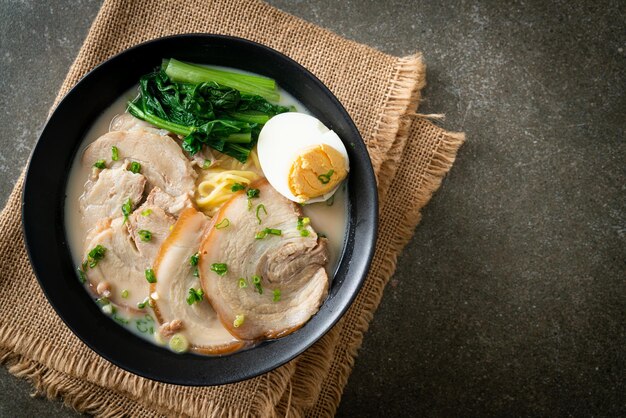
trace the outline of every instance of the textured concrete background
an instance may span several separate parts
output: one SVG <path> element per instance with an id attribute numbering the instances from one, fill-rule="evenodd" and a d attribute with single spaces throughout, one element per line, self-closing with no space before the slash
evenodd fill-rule
<path id="1" fill-rule="evenodd" d="M 369 331 L 340 406 L 338 416 L 570 415 L 577 416 L 626 416 L 626 192 L 625 93 L 626 83 L 626 3 L 617 1 L 498 2 L 359 1 L 338 2 L 330 0 L 302 1 L 272 0 L 271 4 L 340 34 L 392 54 L 405 55 L 421 49 L 428 65 L 428 85 L 421 111 L 447 113 L 446 128 L 465 131 L 469 138 L 448 178 L 424 212 L 424 219 L 402 257 Z M 99 1 L 17 2 L 0 2 L 0 116 L 1 120 L 0 197 L 4 202 L 40 132 L 48 109 L 97 12 Z M 0 369 L 0 416 L 76 416 L 60 404 L 29 397 L 31 386 Z"/>

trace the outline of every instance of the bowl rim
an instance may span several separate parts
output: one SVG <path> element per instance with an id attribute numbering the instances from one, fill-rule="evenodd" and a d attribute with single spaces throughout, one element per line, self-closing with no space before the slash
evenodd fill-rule
<path id="1" fill-rule="evenodd" d="M 22 193 L 22 228 L 28 257 L 41 289 L 57 314 L 73 333 L 93 351 L 116 366 L 139 376 L 165 383 L 190 386 L 208 386 L 232 383 L 255 377 L 275 369 L 295 358 L 319 340 L 342 318 L 357 296 L 366 278 L 374 255 L 378 226 L 378 197 L 375 176 L 365 144 L 353 120 L 333 93 L 312 73 L 294 60 L 270 47 L 240 37 L 203 33 L 173 35 L 152 39 L 123 50 L 100 63 L 82 77 L 62 98 L 49 116 L 29 157 Z M 360 158 L 359 165 L 363 165 L 365 187 L 370 190 L 359 190 L 367 194 L 364 213 L 359 215 L 362 222 L 358 246 L 358 264 L 355 277 L 350 277 L 351 285 L 348 296 L 343 296 L 324 318 L 313 338 L 306 338 L 304 343 L 286 345 L 287 352 L 277 354 L 264 350 L 270 360 L 256 367 L 214 379 L 201 375 L 178 378 L 133 365 L 108 349 L 102 348 L 95 339 L 78 328 L 78 320 L 68 316 L 67 311 L 51 292 L 52 283 L 48 283 L 49 275 L 63 276 L 61 272 L 50 272 L 42 269 L 33 215 L 36 210 L 31 203 L 33 191 L 38 187 L 33 176 L 33 162 L 38 156 L 47 135 L 57 121 L 59 112 L 84 86 L 90 79 L 96 77 L 122 58 L 159 43 L 175 41 L 184 42 L 189 40 L 233 44 L 243 47 L 257 49 L 262 53 L 287 64 L 301 73 L 333 104 L 334 108 L 347 123 L 356 144 L 352 144 L 353 151 L 363 153 L 367 158 Z M 65 194 L 54 196 L 57 205 L 61 201 L 63 235 L 65 233 Z M 206 359 L 226 359 L 241 352 L 237 352 L 226 356 L 200 356 L 195 354 L 173 355 L 178 357 L 197 356 Z M 352 259 L 345 261 L 347 237 L 338 264 L 338 270 L 345 263 L 351 264 Z M 65 252 L 72 258 L 68 243 L 55 242 L 61 253 Z M 355 222 L 349 212 L 347 230 L 355 233 Z M 320 307 L 320 311 L 304 325 L 300 331 L 319 314 L 328 302 L 328 297 Z M 72 139 L 75 149 L 84 139 L 84 132 L 81 137 Z M 151 343 L 146 342 L 165 354 L 170 352 Z M 63 182 L 63 190 L 67 189 L 67 174 Z M 336 277 L 330 283 L 329 294 L 335 283 Z M 93 298 L 83 290 L 94 306 Z M 242 352 L 258 350 L 261 345 L 256 347 Z M 291 336 L 269 342 L 278 342 Z M 111 321 L 116 328 L 124 329 Z M 351 195 L 347 200 L 351 206 Z M 96 120 L 90 119 L 90 125 Z M 70 160 L 75 159 L 75 152 Z"/>

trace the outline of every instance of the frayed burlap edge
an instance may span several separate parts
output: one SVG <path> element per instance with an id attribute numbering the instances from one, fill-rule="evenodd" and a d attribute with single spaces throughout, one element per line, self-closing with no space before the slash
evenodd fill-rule
<path id="1" fill-rule="evenodd" d="M 387 95 L 387 99 L 382 109 L 382 116 L 374 131 L 369 149 L 378 184 L 379 199 L 381 210 L 386 199 L 387 192 L 394 177 L 405 146 L 408 138 L 411 121 L 410 115 L 417 110 L 421 97 L 420 93 L 426 82 L 425 77 L 426 66 L 423 62 L 421 52 L 412 55 L 400 58 L 394 71 L 393 82 Z"/>
<path id="2" fill-rule="evenodd" d="M 427 167 L 421 183 L 413 187 L 424 190 L 416 196 L 417 204 L 407 211 L 398 229 L 399 233 L 392 238 L 392 242 L 381 269 L 380 276 L 386 279 L 374 283 L 374 291 L 368 293 L 363 302 L 364 306 L 358 321 L 354 326 L 347 337 L 349 340 L 343 360 L 339 362 L 339 371 L 333 384 L 324 384 L 325 392 L 321 394 L 314 408 L 302 412 L 307 416 L 334 416 L 336 412 L 359 350 L 362 344 L 364 335 L 382 298 L 385 286 L 395 271 L 399 254 L 413 236 L 414 230 L 421 220 L 421 209 L 428 203 L 455 161 L 458 150 L 465 140 L 464 133 L 447 132 L 442 134 L 441 142 Z M 411 119 L 422 119 L 414 115 Z M 344 325 L 342 321 L 337 325 Z"/>

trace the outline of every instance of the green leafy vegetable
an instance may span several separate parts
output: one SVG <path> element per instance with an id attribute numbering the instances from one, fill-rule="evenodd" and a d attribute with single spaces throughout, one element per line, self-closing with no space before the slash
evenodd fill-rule
<path id="1" fill-rule="evenodd" d="M 204 293 L 202 289 L 189 288 L 189 295 L 186 300 L 189 305 L 193 305 L 194 303 L 202 301 Z"/>
<path id="2" fill-rule="evenodd" d="M 199 253 L 197 252 L 190 257 L 190 261 L 189 261 L 191 266 L 196 266 L 198 265 L 199 257 Z"/>
<path id="3" fill-rule="evenodd" d="M 95 162 L 93 166 L 96 168 L 101 169 L 105 169 L 106 167 L 106 163 L 104 159 L 100 159 Z"/>
<path id="4" fill-rule="evenodd" d="M 141 241 L 147 242 L 151 241 L 152 235 L 152 234 L 150 231 L 146 230 L 139 230 L 138 232 L 139 238 L 140 236 Z"/>
<path id="5" fill-rule="evenodd" d="M 277 101 L 279 97 L 276 87 L 275 81 L 269 78 L 214 69 L 188 63 L 179 61 L 175 59 L 164 60 L 162 67 L 167 75 L 177 82 L 196 84 L 208 82 L 212 82 L 241 91 L 241 93 L 262 96 L 269 100 Z"/>
<path id="6" fill-rule="evenodd" d="M 262 125 L 274 115 L 292 110 L 292 108 L 273 104 L 262 97 L 266 87 L 256 92 L 251 88 L 243 88 L 224 81 L 243 78 L 248 87 L 259 81 L 272 83 L 271 89 L 275 89 L 275 81 L 261 77 L 244 75 L 209 69 L 184 63 L 170 59 L 164 66 L 167 71 L 159 70 L 141 77 L 140 82 L 140 96 L 129 104 L 128 109 L 131 114 L 154 125 L 184 137 L 182 147 L 191 154 L 196 154 L 204 144 L 244 162 L 245 162 L 258 137 Z M 206 70 L 212 74 L 221 74 L 216 78 L 205 77 Z M 203 73 L 198 77 L 197 72 Z"/>
<path id="7" fill-rule="evenodd" d="M 246 193 L 247 197 L 250 198 L 258 198 L 260 194 L 260 190 L 258 189 L 248 189 Z"/>

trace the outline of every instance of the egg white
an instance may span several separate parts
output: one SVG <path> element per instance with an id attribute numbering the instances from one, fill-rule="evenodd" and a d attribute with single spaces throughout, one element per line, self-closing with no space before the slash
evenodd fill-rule
<path id="1" fill-rule="evenodd" d="M 277 191 L 290 200 L 300 203 L 313 203 L 327 200 L 334 194 L 339 185 L 329 192 L 322 196 L 306 200 L 299 199 L 291 192 L 288 181 L 290 168 L 295 159 L 307 148 L 318 145 L 328 145 L 334 148 L 344 157 L 347 169 L 349 172 L 349 160 L 347 151 L 342 141 L 334 131 L 330 130 L 320 121 L 314 117 L 303 113 L 289 112 L 274 116 L 266 123 L 259 134 L 257 150 L 260 165 L 268 181 Z"/>

